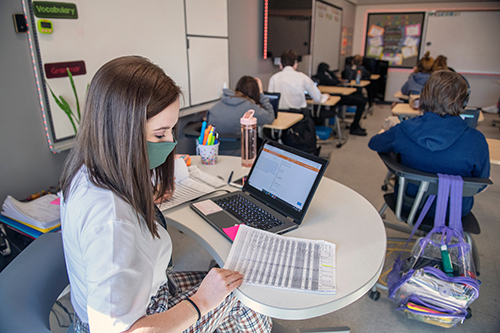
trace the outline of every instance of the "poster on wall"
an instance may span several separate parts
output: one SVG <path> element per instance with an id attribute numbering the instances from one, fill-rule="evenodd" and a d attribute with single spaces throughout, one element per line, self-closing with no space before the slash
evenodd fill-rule
<path id="1" fill-rule="evenodd" d="M 344 27 L 346 26 L 342 27 L 341 50 L 341 55 L 352 55 L 353 35 L 353 28 L 351 27 Z"/>
<path id="2" fill-rule="evenodd" d="M 406 13 L 368 13 L 367 26 L 365 41 L 364 55 L 367 57 L 388 61 L 390 67 L 411 68 L 416 65 L 420 56 L 419 52 L 422 35 L 425 12 L 408 12 Z"/>

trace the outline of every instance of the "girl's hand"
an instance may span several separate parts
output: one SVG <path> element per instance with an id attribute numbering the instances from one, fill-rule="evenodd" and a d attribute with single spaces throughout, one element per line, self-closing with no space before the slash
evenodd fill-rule
<path id="1" fill-rule="evenodd" d="M 259 88 L 259 92 L 262 93 L 263 93 L 263 89 L 262 82 L 258 77 L 254 77 L 254 79 L 255 79 L 257 83 Z"/>
<path id="2" fill-rule="evenodd" d="M 243 281 L 243 275 L 238 272 L 219 268 L 212 268 L 202 282 L 196 294 L 191 297 L 192 301 L 196 303 L 200 310 L 202 315 L 203 315 L 215 308 L 235 289 L 241 285 Z"/>

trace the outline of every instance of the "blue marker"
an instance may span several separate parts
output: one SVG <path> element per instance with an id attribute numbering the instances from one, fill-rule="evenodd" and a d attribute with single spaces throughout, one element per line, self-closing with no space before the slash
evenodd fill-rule
<path id="1" fill-rule="evenodd" d="M 206 129 L 207 123 L 206 121 L 203 121 L 201 129 L 201 134 L 198 140 L 199 142 L 199 144 L 202 144 L 203 143 L 203 139 L 204 133 Z"/>

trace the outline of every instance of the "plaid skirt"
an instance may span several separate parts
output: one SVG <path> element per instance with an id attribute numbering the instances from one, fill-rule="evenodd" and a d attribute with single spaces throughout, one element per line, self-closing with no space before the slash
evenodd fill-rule
<path id="1" fill-rule="evenodd" d="M 214 331 L 222 333 L 243 332 L 271 332 L 272 322 L 270 318 L 256 312 L 245 306 L 231 293 L 220 305 L 200 318 L 201 319 L 185 330 L 186 333 L 203 332 L 213 333 Z M 173 272 L 168 275 L 168 282 L 162 285 L 151 299 L 145 314 L 150 315 L 163 312 L 195 294 L 200 284 L 207 272 Z M 90 333 L 89 325 L 81 321 L 75 313 L 75 333 Z"/>

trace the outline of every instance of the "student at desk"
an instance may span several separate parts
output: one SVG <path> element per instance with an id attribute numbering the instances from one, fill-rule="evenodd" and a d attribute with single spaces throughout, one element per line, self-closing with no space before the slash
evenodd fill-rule
<path id="1" fill-rule="evenodd" d="M 363 65 L 363 57 L 360 55 L 355 55 L 351 61 L 351 66 L 346 66 L 341 76 L 347 81 L 356 80 L 357 72 L 361 70 L 361 80 L 370 80 L 371 74 Z M 367 92 L 368 96 L 369 107 L 372 108 L 374 96 L 374 83 L 372 82 L 365 88 Z M 362 94 L 361 88 L 358 87 L 358 94 Z"/>
<path id="2" fill-rule="evenodd" d="M 281 56 L 281 60 L 280 67 L 281 71 L 275 74 L 269 79 L 268 92 L 277 92 L 281 93 L 279 104 L 279 109 L 283 110 L 292 109 L 301 109 L 306 107 L 307 105 L 305 93 L 309 94 L 316 103 L 328 101 L 329 95 L 327 94 L 321 94 L 313 80 L 303 73 L 296 71 L 298 57 L 296 52 L 292 50 L 285 50 Z"/>
<path id="3" fill-rule="evenodd" d="M 420 94 L 425 84 L 429 78 L 432 72 L 432 68 L 434 61 L 432 57 L 430 57 L 430 53 L 431 52 L 427 51 L 422 59 L 420 59 L 417 65 L 414 69 L 414 73 L 411 73 L 406 83 L 402 86 L 401 91 L 403 95 Z"/>
<path id="4" fill-rule="evenodd" d="M 240 120 L 247 111 L 251 109 L 255 111 L 254 116 L 257 120 L 257 126 L 273 123 L 275 116 L 274 111 L 268 97 L 264 96 L 261 80 L 250 76 L 242 76 L 237 84 L 235 91 L 228 89 L 223 89 L 223 95 L 220 101 L 215 104 L 208 112 L 207 117 L 207 123 L 214 124 L 219 134 L 225 134 L 240 135 Z"/>
<path id="5" fill-rule="evenodd" d="M 443 55 L 439 55 L 435 60 L 433 65 L 432 67 L 432 71 L 434 72 L 440 70 L 449 70 L 455 72 L 455 70 L 447 65 L 447 57 Z"/>
<path id="6" fill-rule="evenodd" d="M 488 145 L 484 136 L 481 132 L 468 126 L 466 122 L 460 118 L 459 114 L 465 107 L 469 98 L 467 84 L 460 74 L 449 71 L 440 71 L 432 74 L 423 89 L 420 100 L 423 115 L 403 121 L 387 131 L 373 137 L 368 144 L 370 148 L 378 152 L 394 152 L 400 154 L 401 164 L 426 172 L 459 175 L 463 177 L 473 177 L 488 178 L 490 171 L 489 152 Z M 473 197 L 463 198 L 462 216 L 466 215 L 471 209 L 473 205 Z M 410 188 L 411 183 L 408 187 L 411 196 L 416 194 L 416 187 Z"/>
<path id="7" fill-rule="evenodd" d="M 164 219 L 153 203 L 155 198 L 160 198 L 165 192 L 174 190 L 173 152 L 177 143 L 174 136 L 179 111 L 181 90 L 160 68 L 146 59 L 134 55 L 110 60 L 96 72 L 90 84 L 82 120 L 75 145 L 68 156 L 61 179 L 61 217 L 64 252 L 71 288 L 71 299 L 75 312 L 75 332 L 82 332 L 193 332 L 270 332 L 272 324 L 270 319 L 245 307 L 231 292 L 242 283 L 242 275 L 237 272 L 216 268 L 208 272 L 183 272 L 165 273 L 172 253 L 172 243 L 167 230 L 160 225 Z"/>
<path id="8" fill-rule="evenodd" d="M 355 93 L 350 95 L 342 96 L 341 100 L 337 105 L 356 105 L 356 111 L 354 119 L 350 126 L 350 134 L 355 135 L 362 136 L 366 136 L 366 130 L 360 126 L 359 122 L 365 110 L 366 105 L 367 101 L 359 91 Z M 325 63 L 320 63 L 316 74 L 312 77 L 318 81 L 319 85 L 334 86 L 340 85 L 341 82 L 333 72 L 329 71 L 329 65 Z"/>
<path id="9" fill-rule="evenodd" d="M 357 71 L 361 71 L 361 79 L 365 80 L 369 80 L 371 75 L 371 73 L 362 65 L 363 61 L 363 57 L 360 55 L 355 55 L 351 61 L 351 66 L 346 66 L 343 77 L 347 80 L 355 80 L 357 75 Z"/>

